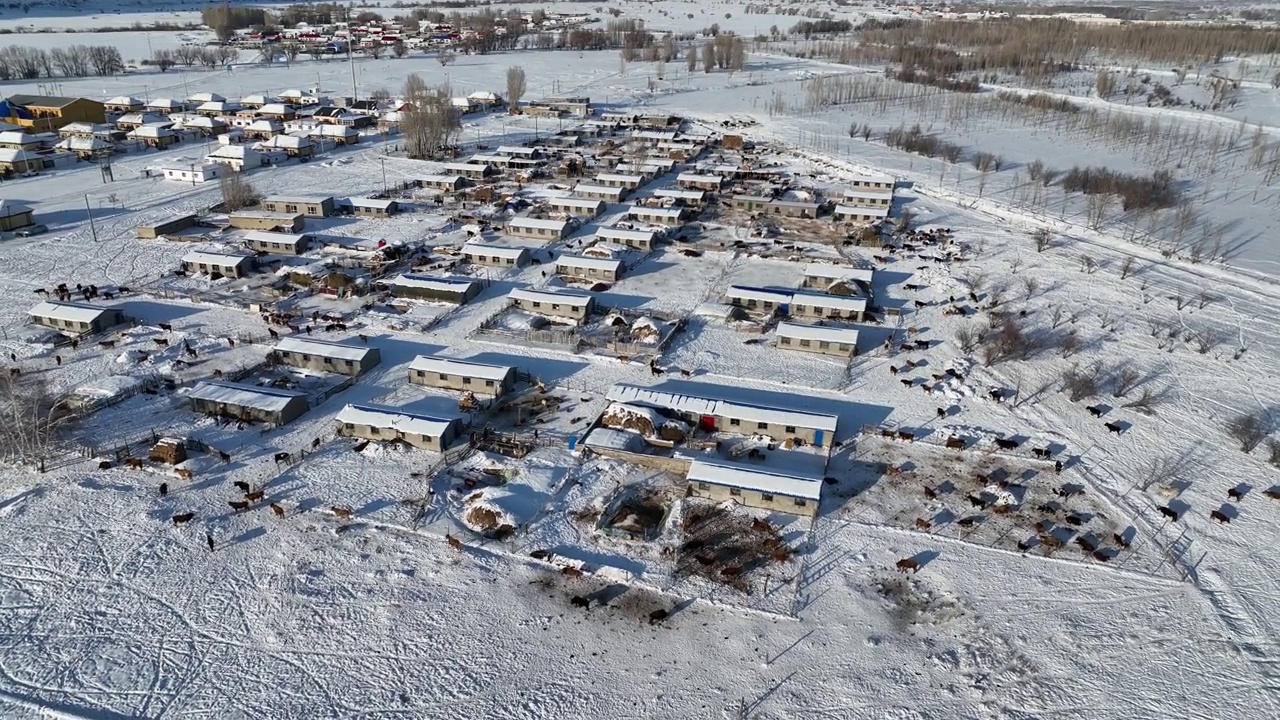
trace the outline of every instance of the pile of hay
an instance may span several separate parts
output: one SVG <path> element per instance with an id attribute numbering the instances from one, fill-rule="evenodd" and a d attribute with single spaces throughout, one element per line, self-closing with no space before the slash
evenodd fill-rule
<path id="1" fill-rule="evenodd" d="M 651 344 L 657 343 L 661 338 L 661 331 L 656 321 L 649 317 L 645 316 L 640 318 L 633 323 L 630 330 L 632 342 Z"/>

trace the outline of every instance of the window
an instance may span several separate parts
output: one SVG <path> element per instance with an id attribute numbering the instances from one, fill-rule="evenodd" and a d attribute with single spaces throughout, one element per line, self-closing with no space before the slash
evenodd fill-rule
<path id="1" fill-rule="evenodd" d="M 438 375 L 438 379 L 442 381 L 447 381 L 448 379 L 448 375 L 443 373 L 439 373 Z"/>
<path id="2" fill-rule="evenodd" d="M 344 363 L 346 367 L 350 368 L 354 366 L 354 364 L 352 360 L 345 360 Z"/>
<path id="3" fill-rule="evenodd" d="M 758 422 L 757 425 L 757 429 L 764 430 L 768 428 L 768 423 L 766 422 Z"/>
<path id="4" fill-rule="evenodd" d="M 281 357 L 285 358 L 289 358 L 292 356 L 291 355 L 290 351 L 281 351 L 280 353 Z"/>
<path id="5" fill-rule="evenodd" d="M 541 302 L 539 301 L 533 301 L 532 303 L 532 307 L 535 308 L 540 308 L 541 306 Z"/>
<path id="6" fill-rule="evenodd" d="M 381 430 L 379 428 L 375 427 L 370 427 L 370 433 L 373 435 L 379 435 L 381 434 Z"/>
<path id="7" fill-rule="evenodd" d="M 309 355 L 304 354 L 301 356 L 301 360 L 305 362 L 309 362 L 311 358 Z"/>
<path id="8" fill-rule="evenodd" d="M 826 341 L 819 341 L 818 347 L 821 349 L 830 349 L 830 342 Z"/>
<path id="9" fill-rule="evenodd" d="M 791 339 L 790 337 L 786 337 L 784 336 L 779 339 L 781 344 L 786 345 L 791 345 Z"/>
<path id="10" fill-rule="evenodd" d="M 730 421 L 730 425 L 733 426 L 740 426 L 741 422 L 740 419 L 735 418 L 731 418 Z"/>
<path id="11" fill-rule="evenodd" d="M 799 340 L 799 347 L 811 347 L 811 341 L 808 339 L 803 339 L 803 338 Z"/>
<path id="12" fill-rule="evenodd" d="M 343 428 L 349 431 L 354 429 L 354 425 L 351 423 L 345 423 Z"/>
<path id="13" fill-rule="evenodd" d="M 795 433 L 796 431 L 796 427 L 794 426 L 785 426 L 785 432 L 790 433 Z"/>
<path id="14" fill-rule="evenodd" d="M 462 380 L 462 384 L 466 385 L 470 385 L 471 383 L 471 378 L 469 377 L 464 376 L 460 379 Z"/>
<path id="15" fill-rule="evenodd" d="M 488 387 L 494 387 L 495 385 L 495 381 L 491 380 L 486 380 L 485 382 L 485 386 Z"/>
<path id="16" fill-rule="evenodd" d="M 710 484 L 703 482 L 699 482 L 697 485 L 699 490 L 705 491 L 710 489 Z"/>
<path id="17" fill-rule="evenodd" d="M 558 304 L 552 304 L 551 310 L 558 310 L 560 309 L 560 305 Z"/>
<path id="18" fill-rule="evenodd" d="M 286 212 L 296 213 L 298 210 L 298 205 L 286 204 L 285 209 Z"/>
<path id="19" fill-rule="evenodd" d="M 514 265 L 516 261 L 512 258 L 507 258 L 506 260 L 506 264 L 510 265 Z"/>
<path id="20" fill-rule="evenodd" d="M 774 495 L 767 493 L 761 493 L 761 499 L 762 501 L 771 503 L 774 502 Z"/>
<path id="21" fill-rule="evenodd" d="M 807 504 L 806 500 L 799 498 L 794 498 L 794 505 L 798 507 L 805 507 Z"/>
<path id="22" fill-rule="evenodd" d="M 422 370 L 416 370 L 415 373 L 417 377 L 425 377 L 426 373 Z"/>
<path id="23" fill-rule="evenodd" d="M 732 496 L 741 496 L 742 492 L 740 488 L 730 488 L 729 493 Z"/>

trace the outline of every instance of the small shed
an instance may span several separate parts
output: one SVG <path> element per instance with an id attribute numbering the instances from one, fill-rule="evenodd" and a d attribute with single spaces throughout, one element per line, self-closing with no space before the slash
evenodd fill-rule
<path id="1" fill-rule="evenodd" d="M 652 196 L 658 198 L 669 199 L 683 205 L 696 208 L 705 205 L 707 201 L 707 192 L 703 190 L 687 189 L 661 188 L 653 191 Z"/>
<path id="2" fill-rule="evenodd" d="M 363 217 L 389 217 L 399 212 L 400 208 L 398 201 L 391 199 L 365 198 L 351 198 L 347 200 L 355 215 Z"/>
<path id="3" fill-rule="evenodd" d="M 529 263 L 530 257 L 529 249 L 524 247 L 499 245 L 469 242 L 462 246 L 462 255 L 467 262 L 473 264 L 515 267 L 521 267 Z"/>
<path id="4" fill-rule="evenodd" d="M 603 173 L 596 176 L 594 180 L 594 184 L 601 185 L 608 187 L 620 187 L 632 191 L 636 190 L 646 183 L 647 179 L 644 175 L 634 174 Z"/>
<path id="5" fill-rule="evenodd" d="M 815 202 L 784 200 L 774 200 L 768 204 L 768 213 L 775 215 L 797 218 L 816 218 L 821 205 Z"/>
<path id="6" fill-rule="evenodd" d="M 399 441 L 420 449 L 442 453 L 462 432 L 462 424 L 458 418 L 443 419 L 415 413 L 399 408 L 375 405 L 347 404 L 336 416 L 338 435 L 373 441 Z"/>
<path id="7" fill-rule="evenodd" d="M 185 443 L 182 439 L 165 437 L 158 440 L 148 452 L 148 460 L 171 465 L 177 465 L 185 461 L 188 457 Z"/>
<path id="8" fill-rule="evenodd" d="M 718 192 L 723 188 L 724 180 L 721 176 L 712 174 L 682 173 L 677 176 L 677 184 L 679 188 L 689 190 L 699 190 L 711 192 Z"/>
<path id="9" fill-rule="evenodd" d="M 509 304 L 525 311 L 550 317 L 570 319 L 578 321 L 585 320 L 594 310 L 594 297 L 586 293 L 558 290 L 512 289 L 508 295 Z"/>
<path id="10" fill-rule="evenodd" d="M 794 292 L 788 289 L 755 287 L 735 285 L 731 285 L 725 291 L 724 298 L 727 303 L 736 306 L 770 313 L 788 308 Z"/>
<path id="11" fill-rule="evenodd" d="M 21 203 L 6 199 L 0 199 L 0 231 L 9 231 L 30 225 L 34 223 L 33 209 Z"/>
<path id="12" fill-rule="evenodd" d="M 685 223 L 686 209 L 675 207 L 658 207 L 634 206 L 628 211 L 628 216 L 638 222 L 668 227 L 679 227 Z"/>
<path id="13" fill-rule="evenodd" d="M 569 233 L 569 221 L 526 217 L 515 217 L 508 221 L 505 227 L 505 232 L 513 236 L 555 241 L 564 239 Z"/>
<path id="14" fill-rule="evenodd" d="M 552 209 L 572 216 L 590 219 L 599 216 L 606 208 L 605 202 L 597 199 L 591 199 L 556 197 L 548 201 Z"/>
<path id="15" fill-rule="evenodd" d="M 614 282 L 621 278 L 623 270 L 623 265 L 619 260 L 571 255 L 561 255 L 556 262 L 556 271 L 558 275 L 586 280 Z"/>
<path id="16" fill-rule="evenodd" d="M 28 311 L 32 323 L 54 329 L 72 335 L 99 332 L 124 323 L 127 319 L 122 311 L 113 307 L 71 302 L 48 301 L 37 304 Z"/>
<path id="17" fill-rule="evenodd" d="M 715 463 L 696 458 L 691 464 L 687 476 L 687 486 L 690 495 L 720 502 L 731 500 L 744 506 L 816 518 L 819 510 L 823 479 L 727 463 Z"/>
<path id="18" fill-rule="evenodd" d="M 189 164 L 182 164 L 166 165 L 161 168 L 165 180 L 195 184 L 207 182 L 220 178 L 225 168 L 223 164 L 211 162 L 193 162 Z"/>
<path id="19" fill-rule="evenodd" d="M 473 362 L 440 356 L 419 355 L 413 360 L 409 368 L 409 382 L 413 384 L 497 396 L 501 396 L 513 389 L 516 377 L 516 367 Z"/>
<path id="20" fill-rule="evenodd" d="M 575 196 L 589 200 L 597 200 L 612 203 L 618 203 L 625 199 L 629 191 L 623 187 L 612 187 L 594 184 L 578 183 L 573 190 Z"/>
<path id="21" fill-rule="evenodd" d="M 141 225 L 136 228 L 136 237 L 140 239 L 154 239 L 170 233 L 176 233 L 195 226 L 199 218 L 194 214 L 185 214 L 163 221 L 149 225 Z"/>
<path id="22" fill-rule="evenodd" d="M 240 229 L 274 231 L 294 233 L 304 228 L 304 216 L 300 214 L 283 212 L 259 211 L 239 211 L 229 215 L 229 223 L 231 227 Z"/>
<path id="23" fill-rule="evenodd" d="M 211 277 L 215 274 L 225 277 L 234 278 L 240 278 L 249 275 L 254 267 L 254 260 L 253 256 L 207 251 L 193 251 L 183 256 L 181 263 L 182 269 L 189 274 L 207 274 Z"/>
<path id="24" fill-rule="evenodd" d="M 262 422 L 274 425 L 284 425 L 305 414 L 309 408 L 308 395 L 303 392 L 221 381 L 206 381 L 198 383 L 186 396 L 193 411 L 209 415 L 227 417 L 249 422 Z"/>
<path id="25" fill-rule="evenodd" d="M 867 301 L 866 297 L 858 297 L 797 291 L 793 293 L 789 306 L 785 313 L 794 317 L 833 318 L 853 320 L 864 320 L 866 315 Z"/>
<path id="26" fill-rule="evenodd" d="M 419 188 L 435 190 L 443 192 L 457 192 L 466 187 L 468 182 L 466 178 L 460 175 L 430 175 L 417 178 L 416 183 Z"/>
<path id="27" fill-rule="evenodd" d="M 269 212 L 290 213 L 297 213 L 307 217 L 325 218 L 333 214 L 335 205 L 333 196 L 296 196 L 275 195 L 262 198 L 261 205 L 264 210 Z"/>
<path id="28" fill-rule="evenodd" d="M 648 252 L 652 250 L 657 238 L 657 233 L 651 230 L 637 230 L 613 227 L 601 227 L 596 230 L 595 235 L 597 242 L 613 243 Z"/>
<path id="29" fill-rule="evenodd" d="M 388 282 L 395 297 L 416 299 L 457 304 L 464 304 L 478 295 L 482 290 L 482 284 L 471 278 L 431 276 L 404 274 Z"/>
<path id="30" fill-rule="evenodd" d="M 890 208 L 886 206 L 872 207 L 841 204 L 835 208 L 834 217 L 837 222 L 865 222 L 870 223 L 883 220 L 889 216 Z"/>
<path id="31" fill-rule="evenodd" d="M 249 231 L 244 234 L 243 239 L 246 246 L 253 250 L 272 254 L 285 255 L 300 255 L 306 252 L 309 248 L 313 239 L 311 235 L 306 234 L 284 233 L 264 231 Z"/>
<path id="32" fill-rule="evenodd" d="M 492 166 L 481 163 L 447 163 L 442 166 L 446 174 L 460 176 L 473 181 L 482 181 L 489 177 L 500 174 L 499 170 Z"/>
<path id="33" fill-rule="evenodd" d="M 281 339 L 272 350 L 271 359 L 281 364 L 301 369 L 347 375 L 355 377 L 363 374 L 380 363 L 380 353 L 377 348 L 366 345 L 351 345 L 314 339 L 308 337 L 290 336 Z"/>
<path id="34" fill-rule="evenodd" d="M 891 207 L 893 200 L 892 188 L 879 190 L 875 189 L 859 189 L 846 190 L 843 194 L 843 204 L 856 207 Z"/>

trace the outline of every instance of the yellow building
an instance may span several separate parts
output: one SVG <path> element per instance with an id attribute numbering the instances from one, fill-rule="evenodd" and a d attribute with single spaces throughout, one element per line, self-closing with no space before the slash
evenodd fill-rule
<path id="1" fill-rule="evenodd" d="M 55 131 L 64 126 L 73 122 L 105 123 L 105 109 L 103 103 L 82 98 L 74 98 L 26 95 L 12 95 L 6 101 L 8 115 L 4 120 L 26 128 L 28 132 L 40 132 Z"/>

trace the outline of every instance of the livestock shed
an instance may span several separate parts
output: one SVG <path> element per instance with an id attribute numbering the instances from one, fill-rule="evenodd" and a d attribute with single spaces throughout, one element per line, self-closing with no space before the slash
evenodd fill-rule
<path id="1" fill-rule="evenodd" d="M 637 190 L 649 180 L 643 175 L 637 174 L 627 174 L 605 173 L 596 176 L 594 180 L 594 184 L 601 185 L 608 187 L 620 187 L 629 190 Z"/>
<path id="2" fill-rule="evenodd" d="M 606 205 L 602 200 L 591 200 L 579 198 L 557 197 L 548 200 L 550 207 L 555 210 L 572 216 L 586 218 L 594 218 L 604 212 Z"/>
<path id="3" fill-rule="evenodd" d="M 445 173 L 452 175 L 460 176 L 469 180 L 478 181 L 482 181 L 489 177 L 501 174 L 498 169 L 489 165 L 481 163 L 447 163 L 442 166 Z"/>
<path id="4" fill-rule="evenodd" d="M 325 218 L 333 214 L 335 205 L 334 198 L 330 196 L 291 196 L 276 195 L 263 198 L 261 204 L 263 209 L 270 212 L 297 213 L 307 217 Z"/>
<path id="5" fill-rule="evenodd" d="M 183 256 L 181 263 L 182 268 L 185 272 L 193 274 L 217 274 L 223 277 L 240 278 L 249 275 L 254 268 L 254 260 L 253 256 L 217 252 L 213 251 L 193 251 Z"/>
<path id="6" fill-rule="evenodd" d="M 581 321 L 588 317 L 594 310 L 594 297 L 588 294 L 570 291 L 563 291 L 524 289 L 512 289 L 508 295 L 509 304 L 522 310 L 551 317 L 571 319 Z"/>
<path id="7" fill-rule="evenodd" d="M 175 233 L 195 226 L 198 221 L 198 216 L 194 214 L 184 214 L 161 222 L 149 225 L 141 225 L 136 228 L 136 236 L 140 239 L 154 239 L 170 233 Z"/>
<path id="8" fill-rule="evenodd" d="M 419 188 L 435 190 L 445 192 L 456 192 L 468 186 L 468 179 L 460 175 L 429 175 L 427 176 L 418 177 L 415 181 Z"/>
<path id="9" fill-rule="evenodd" d="M 833 318 L 856 320 L 866 319 L 867 301 L 864 297 L 803 292 L 797 291 L 793 295 L 786 313 L 794 317 Z"/>
<path id="10" fill-rule="evenodd" d="M 647 252 L 653 249 L 658 234 L 651 230 L 637 230 L 613 227 L 601 227 L 596 230 L 595 237 L 597 242 L 615 243 Z"/>
<path id="11" fill-rule="evenodd" d="M 858 207 L 888 207 L 892 205 L 893 198 L 892 189 L 882 191 L 872 190 L 846 190 L 843 194 L 843 204 Z"/>
<path id="12" fill-rule="evenodd" d="M 784 200 L 779 199 L 771 202 L 768 206 L 768 213 L 785 217 L 806 218 L 816 218 L 821 205 L 815 202 Z"/>
<path id="13" fill-rule="evenodd" d="M 293 213 L 245 210 L 232 213 L 228 216 L 229 226 L 240 229 L 289 232 L 296 232 L 304 228 L 304 215 Z"/>
<path id="14" fill-rule="evenodd" d="M 309 408 L 308 395 L 304 392 L 221 381 L 204 381 L 197 384 L 187 395 L 191 407 L 194 411 L 210 415 L 228 417 L 250 422 L 262 422 L 274 425 L 285 425 L 306 413 Z"/>
<path id="15" fill-rule="evenodd" d="M 686 210 L 678 207 L 671 207 L 667 208 L 661 207 L 633 206 L 628 212 L 628 216 L 635 221 L 668 227 L 679 227 L 685 222 Z"/>
<path id="16" fill-rule="evenodd" d="M 869 295 L 875 270 L 830 264 L 812 263 L 805 266 L 802 287 L 824 291 L 831 291 L 834 287 L 855 285 L 865 293 Z"/>
<path id="17" fill-rule="evenodd" d="M 473 362 L 446 357 L 419 355 L 409 365 L 409 383 L 418 385 L 499 396 L 513 390 L 517 373 L 515 367 Z"/>
<path id="18" fill-rule="evenodd" d="M 774 199 L 770 196 L 764 195 L 738 194 L 732 196 L 730 203 L 732 207 L 739 209 L 744 209 L 750 211 L 767 210 Z"/>
<path id="19" fill-rule="evenodd" d="M 828 414 L 750 404 L 719 397 L 699 396 L 678 392 L 666 392 L 659 387 L 653 388 L 619 384 L 611 389 L 607 396 L 609 401 L 664 409 L 676 413 L 682 419 L 708 432 L 723 432 L 764 435 L 779 442 L 800 441 L 822 447 L 829 447 L 834 443 L 838 418 Z M 724 393 L 732 393 L 736 389 L 726 386 Z"/>
<path id="20" fill-rule="evenodd" d="M 851 328 L 783 322 L 778 324 L 775 334 L 777 348 L 818 353 L 847 358 L 856 355 L 858 351 L 858 330 Z"/>
<path id="21" fill-rule="evenodd" d="M 357 377 L 380 364 L 380 353 L 377 348 L 364 345 L 359 346 L 295 336 L 282 338 L 273 349 L 270 357 L 278 363 L 302 369 L 341 374 Z"/>
<path id="22" fill-rule="evenodd" d="M 351 198 L 347 200 L 355 215 L 365 217 L 389 217 L 399 212 L 400 208 L 399 202 L 393 199 L 361 198 Z"/>
<path id="23" fill-rule="evenodd" d="M 570 255 L 561 255 L 556 262 L 556 271 L 558 275 L 586 280 L 614 282 L 622 276 L 623 264 L 618 260 Z"/>
<path id="24" fill-rule="evenodd" d="M 653 191 L 652 195 L 658 198 L 669 199 L 691 207 L 701 207 L 707 203 L 707 192 L 702 190 L 685 189 L 661 188 Z"/>
<path id="25" fill-rule="evenodd" d="M 464 304 L 478 295 L 484 289 L 481 283 L 471 278 L 431 276 L 405 274 L 387 282 L 395 297 L 417 299 L 458 304 Z"/>
<path id="26" fill-rule="evenodd" d="M 875 222 L 883 220 L 889 216 L 890 208 L 885 206 L 875 207 L 870 207 L 841 204 L 834 209 L 834 219 L 839 222 Z"/>
<path id="27" fill-rule="evenodd" d="M 524 217 L 514 217 L 505 224 L 505 232 L 510 235 L 522 237 L 556 241 L 564 239 L 570 233 L 570 225 L 568 221 L 560 220 Z"/>
<path id="28" fill-rule="evenodd" d="M 249 231 L 242 237 L 247 248 L 271 254 L 286 255 L 300 255 L 306 252 L 309 248 L 313 239 L 311 235 L 305 234 L 282 233 L 262 231 Z"/>
<path id="29" fill-rule="evenodd" d="M 525 266 L 530 260 L 530 251 L 527 247 L 498 245 L 469 242 L 462 246 L 461 251 L 464 259 L 471 264 L 517 267 Z"/>
<path id="30" fill-rule="evenodd" d="M 677 184 L 679 188 L 715 192 L 719 192 L 723 186 L 724 180 L 721 176 L 712 174 L 682 173 L 677 176 Z"/>
<path id="31" fill-rule="evenodd" d="M 383 406 L 347 404 L 336 416 L 337 435 L 375 441 L 399 441 L 419 449 L 442 453 L 462 432 L 462 422 L 457 418 L 443 419 L 415 413 L 399 408 Z"/>
<path id="32" fill-rule="evenodd" d="M 767 470 L 735 464 L 712 462 L 696 458 L 691 464 L 687 476 L 688 491 L 691 496 L 705 498 L 719 502 L 730 500 L 747 507 L 788 513 L 812 518 L 818 515 L 823 479 Z"/>
<path id="33" fill-rule="evenodd" d="M 781 310 L 785 310 L 791 301 L 793 293 L 790 289 L 752 287 L 735 285 L 731 285 L 725 291 L 724 298 L 728 304 L 753 310 L 765 311 L 770 313 Z"/>
<path id="34" fill-rule="evenodd" d="M 594 184 L 580 183 L 574 187 L 573 192 L 577 197 L 592 200 L 598 200 L 613 203 L 621 202 L 627 196 L 628 190 L 623 187 L 612 187 Z"/>
<path id="35" fill-rule="evenodd" d="M 127 319 L 122 311 L 112 307 L 70 302 L 46 301 L 38 304 L 30 309 L 28 313 L 33 323 L 74 335 L 99 332 L 124 323 Z"/>
<path id="36" fill-rule="evenodd" d="M 209 162 L 195 162 L 188 164 L 166 165 L 160 168 L 165 179 L 170 181 L 187 182 L 194 184 L 207 182 L 221 178 L 224 165 L 219 163 Z"/>
<path id="37" fill-rule="evenodd" d="M 854 178 L 850 183 L 851 188 L 858 190 L 886 192 L 891 195 L 897 181 L 895 177 L 885 174 L 869 174 Z"/>

